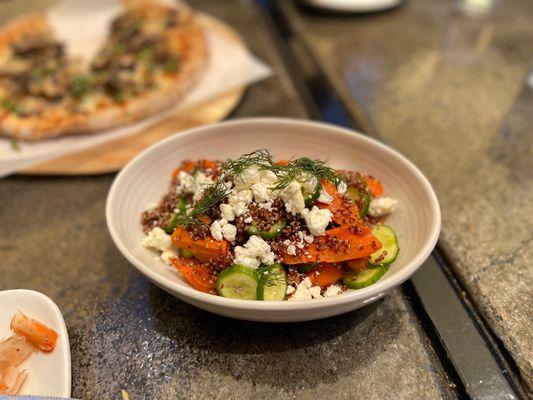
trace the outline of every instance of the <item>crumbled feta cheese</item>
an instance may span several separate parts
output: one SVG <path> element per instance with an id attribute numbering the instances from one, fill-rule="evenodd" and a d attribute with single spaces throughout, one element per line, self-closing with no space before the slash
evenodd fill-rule
<path id="1" fill-rule="evenodd" d="M 213 184 L 214 183 L 213 179 L 202 172 L 197 172 L 194 177 L 193 198 L 194 201 L 198 201 L 201 198 L 206 187 Z"/>
<path id="2" fill-rule="evenodd" d="M 331 204 L 333 200 L 333 198 L 328 192 L 323 189 L 322 189 L 318 198 L 317 201 L 326 204 Z"/>
<path id="3" fill-rule="evenodd" d="M 278 179 L 276 175 L 272 171 L 264 170 L 260 170 L 257 174 L 257 181 L 253 183 L 250 188 L 253 193 L 255 201 L 259 203 L 272 202 L 279 196 L 278 190 L 277 192 L 270 189 L 274 186 Z"/>
<path id="4" fill-rule="evenodd" d="M 295 292 L 296 289 L 292 285 L 288 285 L 286 290 L 286 294 L 289 295 Z"/>
<path id="5" fill-rule="evenodd" d="M 287 239 L 283 241 L 283 243 L 285 246 L 289 246 L 291 243 L 292 242 L 288 239 Z"/>
<path id="6" fill-rule="evenodd" d="M 232 221 L 235 219 L 235 215 L 233 207 L 229 204 L 220 204 L 219 209 L 220 207 L 221 215 L 222 217 L 228 221 Z"/>
<path id="7" fill-rule="evenodd" d="M 180 171 L 178 175 L 179 183 L 176 189 L 176 192 L 181 195 L 188 194 L 193 194 L 193 200 L 196 201 L 200 199 L 203 193 L 204 189 L 208 186 L 213 184 L 214 182 L 212 178 L 204 173 L 199 171 L 192 175 L 184 171 Z"/>
<path id="8" fill-rule="evenodd" d="M 242 171 L 241 173 L 234 177 L 234 185 L 236 190 L 241 190 L 248 189 L 255 183 L 259 180 L 259 170 L 257 166 L 252 166 Z"/>
<path id="9" fill-rule="evenodd" d="M 342 291 L 341 287 L 337 284 L 333 284 L 328 287 L 324 293 L 323 297 L 333 297 L 338 295 L 342 293 Z"/>
<path id="10" fill-rule="evenodd" d="M 236 237 L 236 233 L 237 231 L 236 226 L 235 226 L 231 224 L 227 223 L 222 226 L 222 234 L 223 236 L 227 241 L 234 242 Z"/>
<path id="11" fill-rule="evenodd" d="M 395 210 L 398 203 L 395 199 L 388 197 L 378 197 L 371 200 L 368 213 L 373 217 L 378 217 L 383 216 L 392 212 Z"/>
<path id="12" fill-rule="evenodd" d="M 282 190 L 280 194 L 281 197 L 284 202 L 287 212 L 288 212 L 294 215 L 303 212 L 301 211 L 305 208 L 305 204 L 301 188 L 301 184 L 296 181 L 292 181 L 289 185 Z"/>
<path id="13" fill-rule="evenodd" d="M 215 240 L 220 241 L 223 239 L 222 227 L 219 221 L 217 220 L 216 220 L 211 224 L 210 229 L 211 235 Z"/>
<path id="14" fill-rule="evenodd" d="M 294 244 L 290 244 L 290 245 L 286 247 L 288 248 L 286 250 L 287 254 L 292 255 L 296 255 L 296 246 Z"/>
<path id="15" fill-rule="evenodd" d="M 184 171 L 180 171 L 178 175 L 179 183 L 179 184 L 176 189 L 177 193 L 180 194 L 188 194 L 192 193 L 193 188 L 195 179 L 192 175 Z"/>
<path id="16" fill-rule="evenodd" d="M 314 206 L 310 211 L 306 209 L 302 213 L 308 228 L 311 233 L 316 236 L 320 236 L 325 234 L 325 230 L 328 225 L 332 220 L 332 216 L 331 212 L 327 209 L 319 209 L 318 207 Z"/>
<path id="17" fill-rule="evenodd" d="M 289 301 L 294 300 L 310 300 L 314 298 L 321 298 L 321 288 L 318 286 L 312 286 L 312 284 L 309 277 L 307 277 L 299 283 L 293 295 L 288 299 Z"/>
<path id="18" fill-rule="evenodd" d="M 247 205 L 252 201 L 253 197 L 252 191 L 247 189 L 238 191 L 234 191 L 234 193 L 228 197 L 228 201 L 229 205 L 233 208 L 233 212 L 236 217 L 240 216 L 244 214 L 247 210 Z"/>
<path id="19" fill-rule="evenodd" d="M 344 181 L 340 181 L 338 185 L 337 186 L 337 190 L 340 194 L 344 194 L 347 190 L 347 185 Z"/>
<path id="20" fill-rule="evenodd" d="M 146 248 L 150 248 L 164 252 L 169 250 L 172 248 L 172 244 L 170 235 L 166 234 L 164 230 L 159 227 L 154 227 L 142 241 L 142 245 Z"/>
<path id="21" fill-rule="evenodd" d="M 300 182 L 302 182 L 302 186 L 305 192 L 309 193 L 313 193 L 316 189 L 317 183 L 317 178 L 314 176 L 310 174 L 306 173 L 300 175 L 297 179 Z"/>
<path id="22" fill-rule="evenodd" d="M 309 244 L 313 243 L 314 239 L 314 236 L 312 235 L 306 235 L 304 238 L 305 241 Z"/>
<path id="23" fill-rule="evenodd" d="M 244 219 L 244 222 L 248 224 L 253 222 L 253 218 L 250 216 L 248 216 L 248 217 Z"/>
<path id="24" fill-rule="evenodd" d="M 258 236 L 252 235 L 244 246 L 236 246 L 234 250 L 235 254 L 234 262 L 237 264 L 242 264 L 254 268 L 258 268 L 262 262 L 269 265 L 274 263 L 275 254 L 271 250 L 270 245 Z"/>
<path id="25" fill-rule="evenodd" d="M 160 257 L 163 262 L 168 265 L 172 265 L 171 260 L 173 258 L 175 258 L 179 256 L 179 255 L 176 249 L 172 249 L 163 252 Z"/>

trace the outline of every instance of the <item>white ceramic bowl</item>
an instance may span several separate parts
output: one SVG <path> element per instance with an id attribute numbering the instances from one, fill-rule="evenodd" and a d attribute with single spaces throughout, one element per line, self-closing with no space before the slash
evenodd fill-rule
<path id="1" fill-rule="evenodd" d="M 301 120 L 269 118 L 235 120 L 202 127 L 179 133 L 147 149 L 130 162 L 118 175 L 109 192 L 106 210 L 107 223 L 114 242 L 125 257 L 145 276 L 164 290 L 182 300 L 205 310 L 221 315 L 248 320 L 280 322 L 318 319 L 340 314 L 362 307 L 378 299 L 410 277 L 430 254 L 438 239 L 441 220 L 438 200 L 427 179 L 411 162 L 392 149 L 374 140 L 352 131 L 331 125 Z M 236 300 L 203 293 L 192 288 L 172 269 L 156 258 L 156 254 L 140 245 L 143 236 L 139 217 L 150 203 L 158 201 L 168 188 L 171 172 L 182 160 L 203 158 L 222 159 L 239 156 L 259 148 L 268 148 L 276 158 L 283 159 L 302 156 L 324 159 L 334 167 L 368 172 L 382 180 L 386 194 L 400 201 L 398 208 L 386 221 L 398 234 L 400 254 L 384 277 L 375 284 L 360 290 L 351 290 L 336 297 L 305 301 L 273 302 Z"/>

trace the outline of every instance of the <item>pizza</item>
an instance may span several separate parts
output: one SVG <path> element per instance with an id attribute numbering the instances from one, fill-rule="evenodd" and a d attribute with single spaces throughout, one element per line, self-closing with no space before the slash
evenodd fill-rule
<path id="1" fill-rule="evenodd" d="M 186 7 L 174 8 L 152 3 L 138 3 L 129 6 L 111 22 L 106 40 L 88 66 L 82 67 L 80 61 L 69 57 L 62 43 L 58 41 L 44 14 L 28 16 L 11 23 L 0 31 L 0 134 L 24 140 L 36 140 L 66 135 L 89 133 L 128 124 L 155 114 L 177 103 L 198 79 L 206 65 L 208 53 L 206 39 L 193 11 Z"/>

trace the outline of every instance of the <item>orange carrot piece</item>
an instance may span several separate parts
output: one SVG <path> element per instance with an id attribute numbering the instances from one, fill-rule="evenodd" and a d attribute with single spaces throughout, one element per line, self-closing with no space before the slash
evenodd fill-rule
<path id="1" fill-rule="evenodd" d="M 289 160 L 279 160 L 275 162 L 276 165 L 285 166 L 287 166 L 289 164 Z"/>
<path id="2" fill-rule="evenodd" d="M 197 165 L 196 162 L 195 162 L 189 160 L 182 162 L 182 163 L 179 168 L 174 169 L 173 173 L 172 174 L 172 178 L 176 178 L 178 176 L 179 172 L 183 171 L 189 173 L 193 172 Z"/>
<path id="3" fill-rule="evenodd" d="M 217 165 L 214 161 L 206 159 L 202 159 L 200 164 L 202 169 L 208 169 L 215 170 L 217 169 Z"/>
<path id="4" fill-rule="evenodd" d="M 313 269 L 309 275 L 311 281 L 313 286 L 317 286 L 326 287 L 331 285 L 339 281 L 344 275 L 343 271 L 339 265 L 335 264 L 322 263 L 317 266 Z"/>
<path id="5" fill-rule="evenodd" d="M 380 181 L 372 176 L 365 176 L 364 180 L 368 187 L 372 196 L 377 197 L 382 195 L 384 191 L 383 187 Z"/>
<path id="6" fill-rule="evenodd" d="M 360 272 L 367 268 L 366 267 L 368 260 L 367 256 L 366 258 L 362 258 L 351 260 L 346 261 L 346 265 L 353 270 L 357 272 Z"/>
<path id="7" fill-rule="evenodd" d="M 172 234 L 171 239 L 173 244 L 177 247 L 189 250 L 198 260 L 206 262 L 212 260 L 222 260 L 226 257 L 227 251 L 227 240 L 217 241 L 210 236 L 208 236 L 204 239 L 194 240 L 188 231 L 182 226 L 178 226 Z"/>
<path id="8" fill-rule="evenodd" d="M 291 265 L 305 263 L 323 262 L 332 263 L 340 262 L 360 258 L 367 257 L 371 254 L 380 249 L 382 245 L 378 239 L 372 235 L 369 228 L 363 225 L 359 230 L 360 234 L 353 233 L 354 227 L 343 226 L 327 230 L 325 236 L 317 238 L 314 242 L 303 249 L 303 254 L 299 255 L 295 255 L 283 254 L 283 263 Z"/>
<path id="9" fill-rule="evenodd" d="M 213 292 L 216 286 L 216 279 L 212 270 L 198 261 L 193 259 L 186 259 L 182 257 L 175 257 L 170 260 L 187 282 L 194 288 L 200 291 L 207 293 Z"/>
<path id="10" fill-rule="evenodd" d="M 323 181 L 322 184 L 325 191 L 333 197 L 331 204 L 318 203 L 319 208 L 325 208 L 329 209 L 333 216 L 333 220 L 340 225 L 357 225 L 362 224 L 357 207 L 347 198 L 338 192 L 337 189 L 333 183 L 328 181 Z"/>
<path id="11" fill-rule="evenodd" d="M 55 330 L 36 320 L 25 316 L 19 309 L 12 319 L 10 326 L 15 333 L 23 336 L 29 341 L 44 352 L 51 352 L 55 347 L 58 335 Z"/>

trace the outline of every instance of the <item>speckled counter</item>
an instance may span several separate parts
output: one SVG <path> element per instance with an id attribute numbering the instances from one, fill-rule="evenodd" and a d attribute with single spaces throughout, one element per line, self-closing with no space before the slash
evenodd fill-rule
<path id="1" fill-rule="evenodd" d="M 325 14 L 283 3 L 284 10 L 296 32 L 316 59 L 350 112 L 363 126 L 364 130 L 390 144 L 414 161 L 429 177 L 439 196 L 443 217 L 440 247 L 491 328 L 501 340 L 518 366 L 525 384 L 533 387 L 533 212 L 533 95 L 530 71 L 533 48 L 533 3 L 527 0 L 497 2 L 501 6 L 487 14 L 468 15 L 456 8 L 456 2 L 446 1 L 409 0 L 399 8 L 383 13 L 358 16 Z"/>
<path id="2" fill-rule="evenodd" d="M 307 323 L 276 325 L 237 321 L 212 315 L 192 307 L 163 292 L 138 274 L 116 249 L 107 232 L 104 214 L 105 200 L 113 175 L 92 177 L 12 177 L 0 180 L 0 289 L 25 288 L 41 291 L 55 300 L 63 312 L 70 335 L 73 379 L 73 397 L 88 399 L 119 399 L 121 389 L 127 390 L 132 399 L 268 399 L 276 398 L 328 399 L 446 399 L 455 398 L 455 393 L 424 333 L 423 329 L 402 289 L 398 289 L 383 300 L 367 308 L 331 319 Z M 254 4 L 235 0 L 223 2 L 195 1 L 199 7 L 228 21 L 242 33 L 253 52 L 275 67 L 276 76 L 251 87 L 232 116 L 272 115 L 302 117 L 306 114 L 275 50 Z M 0 4 L 0 17 L 5 20 L 30 3 L 5 1 Z"/>

